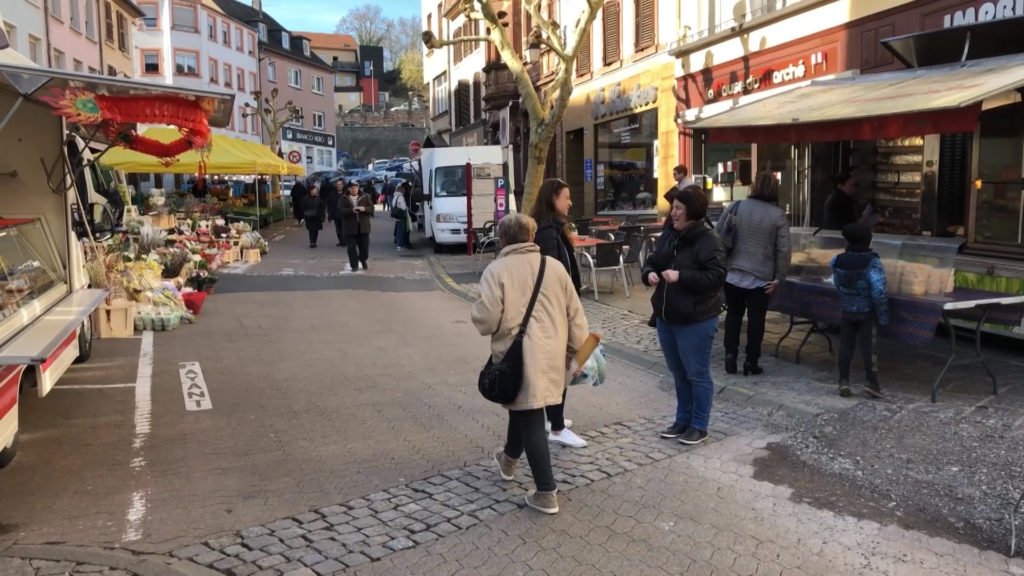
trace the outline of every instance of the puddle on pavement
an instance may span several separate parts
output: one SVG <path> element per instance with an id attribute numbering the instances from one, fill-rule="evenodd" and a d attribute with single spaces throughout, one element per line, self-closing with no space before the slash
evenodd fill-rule
<path id="1" fill-rule="evenodd" d="M 893 524 L 908 530 L 912 530 L 985 549 L 992 548 L 982 540 L 962 532 L 946 518 L 929 516 L 918 511 L 901 507 L 893 501 L 876 496 L 861 488 L 847 484 L 837 475 L 814 468 L 803 461 L 788 447 L 774 442 L 766 448 L 767 454 L 754 460 L 754 479 L 778 485 L 785 485 L 793 490 L 791 500 L 809 505 L 815 508 L 874 522 L 884 525 Z"/>

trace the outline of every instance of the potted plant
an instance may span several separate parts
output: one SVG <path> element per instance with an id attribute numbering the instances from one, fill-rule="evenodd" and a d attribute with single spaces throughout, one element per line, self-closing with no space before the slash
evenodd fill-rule
<path id="1" fill-rule="evenodd" d="M 201 291 L 211 295 L 214 293 L 214 288 L 219 279 L 218 277 L 211 275 L 207 270 L 196 269 L 189 277 L 186 283 L 187 286 L 197 291 Z"/>

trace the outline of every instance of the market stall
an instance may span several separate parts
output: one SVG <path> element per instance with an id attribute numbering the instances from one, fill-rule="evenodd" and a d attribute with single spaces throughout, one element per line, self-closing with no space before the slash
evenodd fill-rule
<path id="1" fill-rule="evenodd" d="M 982 357 L 980 342 L 982 328 L 989 324 L 1018 326 L 1024 317 L 1024 297 L 954 287 L 954 264 L 962 239 L 875 234 L 871 248 L 878 253 L 886 270 L 891 324 L 880 329 L 880 334 L 911 345 L 924 345 L 934 341 L 939 324 L 945 325 L 951 334 L 951 349 L 946 365 L 932 385 L 932 402 L 936 400 L 938 388 L 948 370 L 958 359 L 954 324 L 958 320 L 969 322 L 975 345 L 975 356 L 967 360 L 980 364 L 993 382 L 993 393 L 998 393 L 998 381 Z M 831 260 L 845 249 L 846 243 L 839 232 L 806 228 L 791 228 L 793 255 L 789 275 L 770 305 L 770 309 L 789 316 L 789 328 L 776 344 L 775 353 L 777 357 L 780 345 L 797 326 L 809 326 L 796 352 L 797 363 L 803 346 L 813 334 L 821 334 L 832 345 L 826 328 L 840 324 L 841 310 L 838 294 L 832 282 Z"/>

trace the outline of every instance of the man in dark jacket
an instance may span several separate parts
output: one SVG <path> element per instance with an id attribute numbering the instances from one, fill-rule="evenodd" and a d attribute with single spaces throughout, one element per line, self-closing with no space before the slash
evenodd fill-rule
<path id="1" fill-rule="evenodd" d="M 321 192 L 327 211 L 328 221 L 334 222 L 336 233 L 338 240 L 337 246 L 345 246 L 345 240 L 340 219 L 338 213 L 338 209 L 339 201 L 345 186 L 345 180 L 339 177 L 333 180 L 325 178 L 321 187 Z"/>
<path id="2" fill-rule="evenodd" d="M 844 226 L 842 233 L 848 244 L 846 251 L 834 257 L 832 261 L 833 281 L 838 292 L 842 311 L 841 324 L 841 336 L 838 362 L 840 395 L 846 397 L 851 395 L 849 384 L 849 372 L 853 354 L 859 340 L 866 372 L 867 386 L 864 392 L 875 398 L 883 398 L 877 378 L 877 326 L 886 326 L 889 321 L 886 274 L 879 255 L 870 248 L 872 234 L 869 226 L 860 222 Z"/>

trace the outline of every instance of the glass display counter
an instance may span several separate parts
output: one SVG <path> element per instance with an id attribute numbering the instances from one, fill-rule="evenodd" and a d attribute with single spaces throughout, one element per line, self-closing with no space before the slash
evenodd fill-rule
<path id="1" fill-rule="evenodd" d="M 2 332 L 14 327 L 6 326 L 11 323 L 25 323 L 51 304 L 51 293 L 62 295 L 66 292 L 66 277 L 41 220 L 32 218 L 0 219 L 0 324 Z M 29 313 L 24 309 L 33 309 L 36 313 Z"/>
<path id="2" fill-rule="evenodd" d="M 942 296 L 954 290 L 954 272 L 956 256 L 963 239 L 883 234 L 874 234 L 871 248 L 879 254 L 886 272 L 889 295 L 920 296 Z M 789 277 L 800 281 L 821 284 L 832 284 L 831 260 L 846 249 L 846 242 L 839 231 L 804 228 L 790 228 L 792 255 Z"/>

